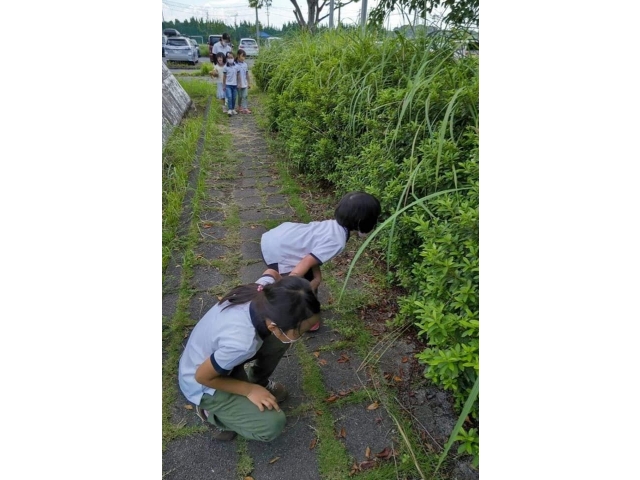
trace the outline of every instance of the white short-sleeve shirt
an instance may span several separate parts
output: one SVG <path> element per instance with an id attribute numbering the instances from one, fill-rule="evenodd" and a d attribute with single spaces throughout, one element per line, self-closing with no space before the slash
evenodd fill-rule
<path id="1" fill-rule="evenodd" d="M 223 310 L 229 303 L 225 302 L 222 304 L 218 303 L 205 314 L 192 331 L 184 351 L 179 362 L 179 385 L 182 392 L 189 401 L 199 406 L 203 393 L 214 395 L 216 390 L 198 383 L 195 379 L 196 369 L 209 357 L 217 372 L 223 375 L 228 375 L 235 366 L 242 364 L 254 356 L 262 345 L 263 341 L 252 322 L 250 312 L 250 302 L 243 304 L 231 306 Z M 264 276 L 255 282 L 262 285 L 274 283 L 273 277 Z"/>
<path id="2" fill-rule="evenodd" d="M 236 62 L 238 69 L 240 73 L 240 83 L 238 84 L 238 88 L 247 88 L 248 84 L 248 65 L 245 60 L 245 62 Z"/>
<path id="3" fill-rule="evenodd" d="M 223 69 L 223 73 L 226 74 L 226 80 L 225 78 L 226 85 L 237 85 L 238 75 L 239 69 L 238 65 L 235 63 L 232 65 L 225 64 Z"/>
<path id="4" fill-rule="evenodd" d="M 273 229 L 268 231 L 262 235 L 261 242 L 262 254 L 267 265 L 278 263 L 279 274 L 288 273 L 306 256 L 310 254 L 316 258 L 320 265 L 330 260 L 344 250 L 348 236 L 348 231 L 335 220 L 326 220 L 306 224 L 286 222 Z"/>
<path id="5" fill-rule="evenodd" d="M 215 57 L 220 52 L 224 53 L 226 60 L 226 54 L 231 51 L 232 51 L 232 47 L 228 44 L 224 45 L 219 41 L 213 45 L 212 51 Z"/>

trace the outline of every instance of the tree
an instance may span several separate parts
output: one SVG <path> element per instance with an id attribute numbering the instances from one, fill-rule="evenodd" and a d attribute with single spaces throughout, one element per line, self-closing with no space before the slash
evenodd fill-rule
<path id="1" fill-rule="evenodd" d="M 478 26 L 479 20 L 479 0 L 380 0 L 379 4 L 371 12 L 369 18 L 370 23 L 376 25 L 382 25 L 387 14 L 397 8 L 406 9 L 410 12 L 417 12 L 421 18 L 425 18 L 427 13 L 432 13 L 434 8 L 443 7 L 447 8 L 447 12 L 443 18 L 443 22 L 454 25 L 463 26 L 473 25 Z"/>
<path id="2" fill-rule="evenodd" d="M 293 12 L 297 21 L 299 26 L 310 31 L 315 31 L 318 24 L 329 16 L 328 13 L 321 17 L 320 15 L 325 6 L 328 4 L 329 0 L 307 0 L 307 17 L 305 18 L 298 4 L 297 0 L 290 0 L 294 7 Z M 249 6 L 253 8 L 261 8 L 263 4 L 270 6 L 271 4 L 271 0 L 249 0 Z M 343 3 L 336 2 L 335 8 L 357 2 L 359 0 L 349 0 Z"/>

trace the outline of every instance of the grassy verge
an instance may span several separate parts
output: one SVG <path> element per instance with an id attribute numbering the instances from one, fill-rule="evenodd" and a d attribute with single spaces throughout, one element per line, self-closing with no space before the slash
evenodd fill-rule
<path id="1" fill-rule="evenodd" d="M 163 333 L 163 365 L 162 426 L 163 450 L 172 439 L 199 432 L 207 431 L 206 427 L 187 427 L 182 424 L 172 422 L 171 415 L 172 408 L 178 397 L 178 388 L 176 382 L 179 358 L 182 350 L 182 344 L 195 322 L 189 315 L 189 302 L 194 293 L 189 285 L 189 281 L 193 274 L 193 268 L 197 261 L 193 251 L 199 237 L 198 219 L 202 209 L 202 200 L 205 196 L 206 184 L 205 180 L 213 168 L 216 160 L 215 152 L 207 146 L 213 144 L 214 136 L 219 137 L 216 109 L 210 109 L 208 117 L 204 118 L 200 110 L 194 116 L 185 119 L 175 130 L 168 142 L 163 154 L 163 164 L 167 173 L 176 172 L 172 175 L 163 175 L 163 270 L 171 256 L 177 251 L 181 252 L 183 260 L 178 298 L 175 312 Z M 205 105 L 212 90 L 205 82 L 194 82 L 184 86 L 196 106 L 197 110 Z M 194 213 L 187 233 L 183 238 L 178 237 L 178 224 L 183 208 L 188 208 Z M 199 159 L 199 171 L 193 186 L 188 184 L 189 173 L 196 163 L 196 152 L 198 141 L 204 129 L 204 148 Z M 183 205 L 189 188 L 195 189 L 190 206 Z"/>

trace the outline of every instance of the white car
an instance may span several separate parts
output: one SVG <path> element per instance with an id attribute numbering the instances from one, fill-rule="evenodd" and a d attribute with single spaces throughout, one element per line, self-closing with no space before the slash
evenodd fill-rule
<path id="1" fill-rule="evenodd" d="M 254 39 L 250 38 L 242 38 L 238 47 L 246 52 L 247 57 L 252 56 L 258 56 L 259 48 L 257 43 Z"/>
<path id="2" fill-rule="evenodd" d="M 191 38 L 188 38 L 189 42 L 196 48 L 198 54 L 198 58 L 202 57 L 201 56 L 200 51 L 198 44 L 195 39 Z"/>
<path id="3" fill-rule="evenodd" d="M 198 61 L 198 48 L 191 43 L 188 38 L 182 37 L 168 37 L 165 47 L 165 57 L 167 61 L 189 62 L 195 65 Z"/>

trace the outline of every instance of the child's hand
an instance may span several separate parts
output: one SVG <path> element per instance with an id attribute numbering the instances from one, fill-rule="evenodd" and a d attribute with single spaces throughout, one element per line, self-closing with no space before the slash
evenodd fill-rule
<path id="1" fill-rule="evenodd" d="M 252 384 L 249 394 L 247 394 L 247 398 L 258 407 L 261 412 L 264 411 L 264 407 L 266 407 L 270 410 L 275 409 L 276 411 L 280 411 L 278 404 L 274 396 L 265 388 L 259 385 Z"/>

